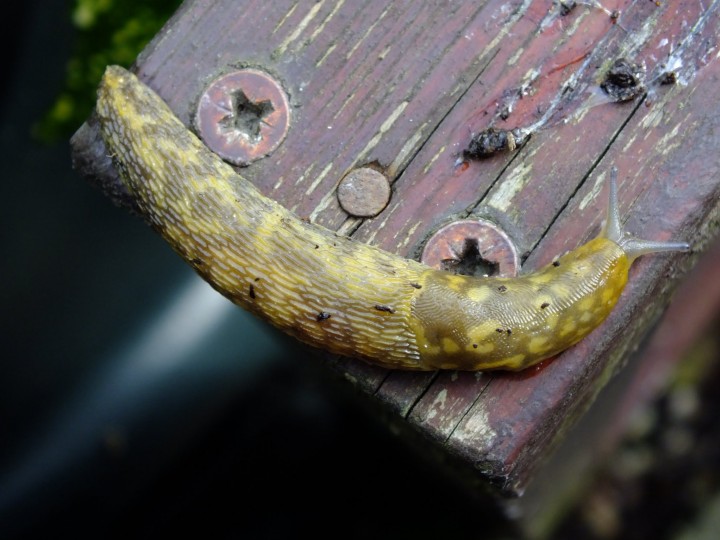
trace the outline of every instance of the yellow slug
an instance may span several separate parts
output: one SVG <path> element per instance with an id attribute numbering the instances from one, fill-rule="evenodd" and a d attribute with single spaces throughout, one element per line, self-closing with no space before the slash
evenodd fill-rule
<path id="1" fill-rule="evenodd" d="M 301 220 L 279 204 L 261 195 L 255 187 L 209 150 L 174 115 L 164 102 L 129 71 L 114 66 L 108 67 L 98 91 L 97 109 L 102 135 L 120 175 L 147 220 L 196 271 L 224 296 L 306 343 L 332 352 L 399 369 L 521 370 L 551 356 L 578 342 L 605 319 L 616 303 L 626 283 L 630 265 L 635 258 L 649 252 L 689 249 L 685 243 L 658 243 L 636 239 L 621 229 L 616 201 L 616 180 L 612 174 L 608 220 L 603 234 L 537 272 L 517 278 L 477 278 L 449 274 L 357 242 Z"/>

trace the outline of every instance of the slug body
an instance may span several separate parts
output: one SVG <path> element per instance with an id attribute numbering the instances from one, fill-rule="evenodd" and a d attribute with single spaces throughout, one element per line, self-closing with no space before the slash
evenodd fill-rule
<path id="1" fill-rule="evenodd" d="M 204 146 L 174 115 L 162 100 L 128 71 L 114 66 L 108 68 L 99 89 L 96 109 L 103 137 L 123 180 L 147 220 L 193 268 L 221 294 L 304 342 L 338 354 L 360 358 L 386 367 L 417 370 L 456 369 L 467 370 L 524 369 L 575 344 L 603 321 L 615 305 L 627 281 L 628 270 L 633 259 L 646 252 L 687 249 L 687 244 L 664 244 L 641 241 L 621 232 L 612 179 L 609 218 L 605 233 L 535 273 L 517 278 L 475 278 L 442 272 L 352 240 L 298 219 L 284 207 L 269 199 Z"/>

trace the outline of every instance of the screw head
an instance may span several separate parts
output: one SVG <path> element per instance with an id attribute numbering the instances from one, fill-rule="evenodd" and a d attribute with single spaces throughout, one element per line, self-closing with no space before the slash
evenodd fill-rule
<path id="1" fill-rule="evenodd" d="M 222 76 L 216 79 L 208 86 L 199 99 L 195 121 L 200 136 L 208 147 L 225 160 L 236 165 L 244 166 L 268 155 L 277 148 L 286 136 L 290 123 L 290 109 L 287 96 L 278 82 L 268 74 L 255 69 L 243 69 Z"/>
<path id="2" fill-rule="evenodd" d="M 488 275 L 508 277 L 517 276 L 520 266 L 517 250 L 508 235 L 493 223 L 480 219 L 468 219 L 454 222 L 444 226 L 431 236 L 426 243 L 421 256 L 421 262 L 436 269 L 449 270 L 468 275 Z"/>
<path id="3" fill-rule="evenodd" d="M 342 179 L 337 189 L 337 194 L 340 205 L 348 214 L 358 217 L 373 217 L 379 214 L 388 204 L 391 194 L 391 189 L 387 178 L 380 172 L 370 167 L 361 167 L 350 172 Z"/>

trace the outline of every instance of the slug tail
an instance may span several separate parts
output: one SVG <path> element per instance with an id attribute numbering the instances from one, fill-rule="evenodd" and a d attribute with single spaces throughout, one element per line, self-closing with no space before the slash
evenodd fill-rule
<path id="1" fill-rule="evenodd" d="M 643 255 L 660 252 L 680 251 L 685 252 L 691 248 L 687 242 L 662 242 L 646 240 L 638 238 L 624 230 L 620 218 L 617 191 L 617 168 L 613 166 L 610 173 L 609 199 L 607 217 L 602 236 L 616 243 L 622 248 L 630 262 Z"/>

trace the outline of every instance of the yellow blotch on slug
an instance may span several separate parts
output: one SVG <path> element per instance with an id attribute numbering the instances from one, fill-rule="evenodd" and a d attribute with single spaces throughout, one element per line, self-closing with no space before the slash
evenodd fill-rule
<path id="1" fill-rule="evenodd" d="M 572 333 L 576 330 L 577 326 L 577 325 L 574 320 L 569 320 L 565 323 L 564 323 L 559 332 L 559 336 L 562 337 L 566 336 Z"/>
<path id="2" fill-rule="evenodd" d="M 451 290 L 462 293 L 465 293 L 467 289 L 467 276 L 446 275 L 445 279 L 448 286 Z"/>
<path id="3" fill-rule="evenodd" d="M 450 338 L 442 338 L 442 349 L 447 353 L 451 354 L 460 351 L 460 347 L 455 341 Z"/>
<path id="4" fill-rule="evenodd" d="M 539 354 L 545 352 L 551 348 L 553 344 L 548 344 L 549 338 L 541 336 L 536 336 L 531 339 L 528 343 L 527 348 L 530 353 L 535 354 Z"/>
<path id="5" fill-rule="evenodd" d="M 547 316 L 545 321 L 547 329 L 553 331 L 557 325 L 559 318 L 559 314 L 557 313 L 552 313 Z"/>
<path id="6" fill-rule="evenodd" d="M 430 344 L 425 333 L 419 328 L 416 334 L 416 338 L 421 354 L 432 356 L 436 356 L 440 354 L 442 350 L 440 346 Z"/>
<path id="7" fill-rule="evenodd" d="M 459 367 L 461 366 L 457 363 L 453 362 L 445 362 L 440 364 L 439 368 L 445 370 L 453 370 L 461 368 Z"/>
<path id="8" fill-rule="evenodd" d="M 614 301 L 616 301 L 618 295 L 616 290 L 613 286 L 608 285 L 604 291 L 603 289 L 602 296 L 602 303 L 608 305 L 611 301 L 614 305 Z"/>
<path id="9" fill-rule="evenodd" d="M 491 291 L 489 287 L 485 286 L 478 287 L 467 289 L 467 294 L 469 299 L 475 302 L 481 302 L 485 300 L 489 297 Z"/>
<path id="10" fill-rule="evenodd" d="M 482 354 L 486 354 L 491 352 L 495 350 L 495 345 L 490 342 L 483 342 L 479 343 L 473 343 L 467 346 L 466 351 Z"/>
<path id="11" fill-rule="evenodd" d="M 521 368 L 526 357 L 526 354 L 517 354 L 512 356 L 505 358 L 494 364 L 495 365 L 510 369 L 516 370 Z"/>
<path id="12" fill-rule="evenodd" d="M 498 321 L 492 320 L 488 320 L 472 328 L 468 332 L 468 337 L 471 343 L 478 343 L 492 341 L 498 335 L 497 329 L 502 326 Z"/>

